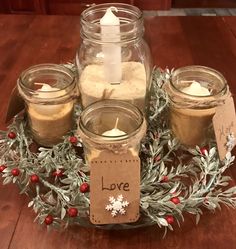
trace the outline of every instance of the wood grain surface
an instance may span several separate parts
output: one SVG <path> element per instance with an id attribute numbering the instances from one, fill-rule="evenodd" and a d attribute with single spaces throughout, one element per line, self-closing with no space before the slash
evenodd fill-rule
<path id="1" fill-rule="evenodd" d="M 234 0 L 172 0 L 172 7 L 177 8 L 235 8 L 236 6 L 236 1 Z"/>
<path id="2" fill-rule="evenodd" d="M 139 249 L 225 249 L 236 249 L 236 210 L 224 208 L 214 214 L 206 211 L 197 227 L 192 216 L 187 216 L 184 224 L 179 228 L 175 226 L 175 232 L 169 232 L 165 239 L 162 239 L 163 231 L 154 226 L 135 230 L 108 231 L 78 227 L 73 227 L 65 231 L 55 231 L 47 232 L 45 226 L 40 226 L 33 222 L 35 215 L 31 209 L 27 208 L 28 198 L 24 196 L 20 196 L 17 187 L 13 185 L 4 186 L 0 184 L 0 249 L 86 249 L 91 248 L 98 249 L 128 249 L 132 248 Z M 236 94 L 236 17 L 154 17 L 145 19 L 146 31 L 146 38 L 150 45 L 155 65 L 163 67 L 178 67 L 193 64 L 198 64 L 212 67 L 222 72 L 227 79 L 233 93 Z M 80 33 L 79 17 L 64 16 L 27 16 L 1 15 L 0 21 L 0 128 L 4 130 L 5 126 L 3 122 L 10 93 L 21 71 L 34 64 L 50 62 L 59 63 L 73 61 L 77 49 L 80 43 Z M 236 169 L 234 165 L 228 173 L 232 175 L 234 180 L 231 184 L 235 184 L 236 174 Z"/>

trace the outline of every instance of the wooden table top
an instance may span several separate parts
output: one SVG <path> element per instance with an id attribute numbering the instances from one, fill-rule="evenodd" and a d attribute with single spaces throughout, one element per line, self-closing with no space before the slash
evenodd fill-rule
<path id="1" fill-rule="evenodd" d="M 145 249 L 151 248 L 166 249 L 236 249 L 236 210 L 224 208 L 214 214 L 205 211 L 197 227 L 193 218 L 187 216 L 185 223 L 179 228 L 175 226 L 175 232 L 169 232 L 165 239 L 162 239 L 163 231 L 154 226 L 135 230 L 117 231 L 107 231 L 77 227 L 70 228 L 66 231 L 52 231 L 48 233 L 44 227 L 33 222 L 35 215 L 31 209 L 27 207 L 28 201 L 27 196 L 20 196 L 18 189 L 15 185 L 8 185 L 4 186 L 0 184 L 0 249 L 52 249 L 56 248 L 73 249 L 101 248 L 106 249 L 128 248 Z M 234 95 L 236 90 L 236 17 L 151 17 L 145 19 L 146 29 L 146 38 L 150 45 L 155 65 L 163 67 L 176 68 L 181 66 L 195 64 L 203 65 L 215 68 L 224 74 Z M 75 16 L 26 16 L 0 15 L 0 129 L 5 128 L 4 121 L 8 99 L 11 91 L 21 71 L 34 64 L 45 63 L 60 63 L 72 61 L 80 42 L 80 18 Z M 236 168 L 232 167 L 229 173 L 233 176 L 235 185 L 236 175 Z"/>

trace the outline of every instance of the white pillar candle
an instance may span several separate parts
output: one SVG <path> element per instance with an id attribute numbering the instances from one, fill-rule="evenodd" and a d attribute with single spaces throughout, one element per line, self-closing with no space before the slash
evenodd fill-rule
<path id="1" fill-rule="evenodd" d="M 121 81 L 122 76 L 121 59 L 121 47 L 119 43 L 120 41 L 120 22 L 119 18 L 114 15 L 112 11 L 113 10 L 118 11 L 115 7 L 111 7 L 106 10 L 106 11 L 105 15 L 100 19 L 101 31 L 101 41 L 106 43 L 102 45 L 102 49 L 104 56 L 104 71 L 105 77 L 108 83 L 115 84 L 120 83 Z"/>
<path id="2" fill-rule="evenodd" d="M 199 96 L 209 96 L 210 94 L 209 90 L 207 90 L 209 89 L 203 86 L 198 82 L 197 81 L 193 81 L 190 86 L 186 87 L 180 90 L 183 92 L 190 95 Z"/>
<path id="3" fill-rule="evenodd" d="M 119 119 L 118 117 L 116 120 L 115 127 L 113 129 L 106 131 L 101 135 L 105 136 L 114 137 L 126 135 L 127 134 L 123 131 L 117 128 L 118 123 Z"/>

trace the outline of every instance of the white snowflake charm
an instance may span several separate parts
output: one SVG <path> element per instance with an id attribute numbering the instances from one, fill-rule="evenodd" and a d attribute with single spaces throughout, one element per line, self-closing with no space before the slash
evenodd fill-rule
<path id="1" fill-rule="evenodd" d="M 235 145 L 236 137 L 235 139 L 234 133 L 230 133 L 227 137 L 227 141 L 226 146 L 228 151 L 231 151 Z"/>
<path id="2" fill-rule="evenodd" d="M 114 217 L 118 214 L 124 215 L 127 212 L 125 211 L 127 210 L 123 209 L 129 205 L 129 202 L 127 201 L 123 201 L 123 195 L 121 194 L 117 196 L 117 198 L 112 197 L 114 196 L 109 197 L 109 201 L 110 203 L 108 206 L 107 204 L 105 208 L 107 211 L 111 211 L 112 218 L 113 217 Z"/>

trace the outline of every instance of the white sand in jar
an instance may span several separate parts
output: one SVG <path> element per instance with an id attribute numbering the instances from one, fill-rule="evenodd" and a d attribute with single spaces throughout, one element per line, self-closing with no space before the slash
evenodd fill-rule
<path id="1" fill-rule="evenodd" d="M 82 100 L 82 104 L 84 108 L 91 104 L 99 100 L 106 99 L 112 99 L 128 101 L 138 107 L 139 109 L 143 110 L 145 109 L 146 83 L 146 75 L 144 65 L 138 62 L 122 62 L 122 80 L 120 84 L 113 85 L 106 81 L 104 73 L 104 69 L 103 65 L 90 65 L 86 66 L 81 75 L 80 80 L 80 89 Z"/>
<path id="2" fill-rule="evenodd" d="M 42 105 L 38 104 L 29 104 L 28 109 L 28 114 L 29 122 L 31 123 L 31 127 L 35 141 L 42 145 L 49 146 L 57 143 L 61 141 L 62 137 L 70 130 L 71 130 L 73 117 L 73 101 L 64 104 L 50 105 L 51 109 L 55 111 L 50 114 L 43 114 L 42 110 L 46 108 L 49 109 L 49 106 Z"/>

